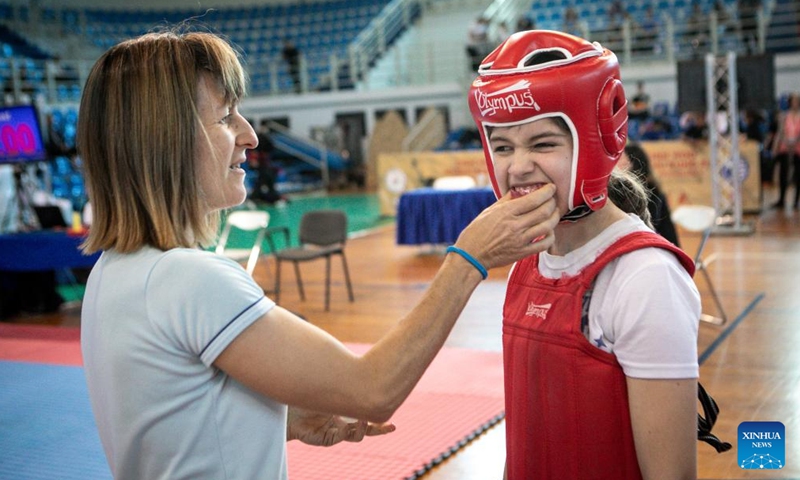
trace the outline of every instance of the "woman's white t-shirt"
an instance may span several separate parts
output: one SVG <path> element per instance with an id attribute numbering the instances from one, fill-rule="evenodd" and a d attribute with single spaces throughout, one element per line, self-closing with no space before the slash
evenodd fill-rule
<path id="1" fill-rule="evenodd" d="M 81 345 L 91 403 L 105 452 L 115 479 L 286 479 L 286 406 L 255 393 L 213 366 L 213 362 L 235 337 L 275 305 L 239 264 L 213 253 L 192 249 L 175 249 L 164 252 L 150 247 L 130 254 L 104 252 L 89 276 L 82 310 Z"/>

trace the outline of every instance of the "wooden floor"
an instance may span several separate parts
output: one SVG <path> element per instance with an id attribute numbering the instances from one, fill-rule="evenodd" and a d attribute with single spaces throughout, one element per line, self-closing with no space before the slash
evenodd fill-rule
<path id="1" fill-rule="evenodd" d="M 745 219 L 754 223 L 756 233 L 744 236 L 714 235 L 706 247 L 706 252 L 718 257 L 708 268 L 730 320 L 724 328 L 701 323 L 698 350 L 702 357 L 701 380 L 722 407 L 716 429 L 719 436 L 735 445 L 731 452 L 718 454 L 706 444 L 698 444 L 700 479 L 762 478 L 800 478 L 800 325 L 800 211 L 788 210 L 765 210 L 760 216 Z M 350 240 L 346 248 L 356 296 L 356 303 L 348 303 L 340 265 L 334 261 L 331 312 L 323 312 L 323 265 L 305 264 L 303 270 L 308 300 L 300 303 L 291 267 L 284 266 L 284 290 L 280 303 L 346 342 L 373 342 L 380 338 L 420 297 L 442 260 L 441 251 L 428 247 L 395 246 L 393 225 Z M 447 342 L 448 346 L 499 351 L 501 347 L 500 314 L 507 268 L 490 271 L 490 278 L 479 286 Z M 786 468 L 774 473 L 744 471 L 737 466 L 737 426 L 744 421 L 780 421 L 786 426 L 787 445 Z M 504 458 L 504 432 L 502 422 L 427 475 L 430 480 L 482 480 L 502 477 Z M 14 322 L 79 326 L 79 311 L 65 308 L 59 315 L 16 318 Z M 274 280 L 272 259 L 265 259 L 256 270 L 256 279 L 269 290 Z M 694 254 L 700 238 L 682 231 L 681 240 L 687 253 Z M 703 297 L 704 309 L 715 314 L 703 277 L 695 278 Z"/>

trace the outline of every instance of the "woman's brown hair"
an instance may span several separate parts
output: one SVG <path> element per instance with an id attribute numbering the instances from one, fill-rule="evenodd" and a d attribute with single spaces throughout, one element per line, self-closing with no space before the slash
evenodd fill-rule
<path id="1" fill-rule="evenodd" d="M 146 245 L 163 250 L 179 247 L 207 246 L 215 239 L 219 223 L 219 212 L 210 213 L 198 182 L 195 151 L 197 142 L 205 136 L 198 120 L 196 103 L 198 86 L 201 76 L 208 75 L 220 85 L 227 103 L 234 104 L 245 94 L 245 76 L 236 51 L 223 39 L 213 33 L 168 31 L 148 34 L 118 44 L 103 54 L 92 69 L 86 83 L 80 105 L 77 139 L 93 213 L 93 225 L 82 247 L 88 253 L 112 248 L 123 253 L 135 251 Z"/>

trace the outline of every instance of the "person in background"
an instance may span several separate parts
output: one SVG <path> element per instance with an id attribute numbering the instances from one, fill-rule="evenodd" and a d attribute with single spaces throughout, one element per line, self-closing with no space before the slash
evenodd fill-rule
<path id="1" fill-rule="evenodd" d="M 243 203 L 246 151 L 257 147 L 257 135 L 238 109 L 246 90 L 244 69 L 234 49 L 222 37 L 184 27 L 153 33 L 119 43 L 101 55 L 89 73 L 81 101 L 77 136 L 95 218 L 82 250 L 102 253 L 88 279 L 81 315 L 81 346 L 90 400 L 103 447 L 114 479 L 287 479 L 286 441 L 293 440 L 324 446 L 392 432 L 394 426 L 388 422 L 438 352 L 474 289 L 491 269 L 550 248 L 557 219 L 552 185 L 522 199 L 501 198 L 463 230 L 420 302 L 363 356 L 354 354 L 328 333 L 275 304 L 239 264 L 205 249 L 215 241 L 221 211 Z"/>
<path id="2" fill-rule="evenodd" d="M 732 19 L 730 14 L 723 0 L 717 0 L 713 2 L 712 11 L 716 15 L 718 27 L 722 35 L 726 35 L 732 31 L 735 30 L 736 26 Z"/>
<path id="3" fill-rule="evenodd" d="M 494 46 L 498 45 L 507 39 L 511 32 L 509 30 L 507 22 L 503 21 L 496 26 L 492 40 Z"/>
<path id="4" fill-rule="evenodd" d="M 694 58 L 699 58 L 701 54 L 707 50 L 709 38 L 709 20 L 708 15 L 704 12 L 701 3 L 697 0 L 692 1 L 692 8 L 689 16 L 686 20 L 684 33 L 687 45 L 691 51 Z"/>
<path id="5" fill-rule="evenodd" d="M 291 39 L 285 39 L 282 51 L 282 56 L 287 65 L 293 85 L 294 91 L 297 93 L 301 92 L 302 88 L 300 65 L 300 53 L 294 43 Z"/>
<path id="6" fill-rule="evenodd" d="M 267 203 L 271 205 L 281 202 L 285 203 L 288 200 L 278 191 L 276 183 L 278 170 L 272 161 L 272 156 L 275 149 L 268 126 L 262 126 L 257 132 L 258 146 L 250 151 L 249 149 L 247 154 L 249 166 L 257 172 L 256 181 L 251 195 L 253 200 Z"/>
<path id="7" fill-rule="evenodd" d="M 54 112 L 49 112 L 46 117 L 46 129 L 47 139 L 45 145 L 46 150 L 48 154 L 48 159 L 51 160 L 59 156 L 64 156 L 72 160 L 77 153 L 77 151 L 74 145 L 70 146 L 64 135 L 65 126 L 56 124 L 54 120 Z"/>
<path id="8" fill-rule="evenodd" d="M 740 0 L 736 2 L 739 15 L 739 22 L 740 36 L 744 47 L 748 54 L 752 54 L 757 53 L 758 49 L 759 23 L 759 14 L 762 10 L 762 4 L 761 0 Z"/>
<path id="9" fill-rule="evenodd" d="M 628 108 L 628 116 L 632 119 L 643 120 L 641 121 L 647 120 L 650 115 L 650 95 L 645 90 L 645 84 L 643 80 L 638 80 L 636 83 L 637 89 Z"/>
<path id="10" fill-rule="evenodd" d="M 648 5 L 645 10 L 645 13 L 639 25 L 639 29 L 636 33 L 637 41 L 637 50 L 644 53 L 648 52 L 657 54 L 661 53 L 661 45 L 659 41 L 661 26 L 655 15 L 654 10 L 652 5 Z"/>
<path id="11" fill-rule="evenodd" d="M 787 111 L 781 113 L 778 122 L 778 129 L 772 145 L 772 156 L 775 162 L 779 167 L 779 198 L 772 207 L 776 209 L 785 208 L 786 193 L 791 179 L 793 178 L 795 186 L 794 209 L 800 208 L 800 94 L 795 92 L 789 96 L 789 107 Z"/>
<path id="12" fill-rule="evenodd" d="M 535 29 L 535 24 L 534 20 L 527 15 L 522 15 L 517 20 L 515 32 L 525 31 Z"/>
<path id="13" fill-rule="evenodd" d="M 470 26 L 467 33 L 468 39 L 466 50 L 470 60 L 472 71 L 477 71 L 480 64 L 480 60 L 486 55 L 491 48 L 489 38 L 489 28 L 490 22 L 488 18 L 482 16 L 477 18 Z"/>
<path id="14" fill-rule="evenodd" d="M 701 111 L 687 111 L 682 113 L 678 123 L 681 130 L 681 135 L 683 139 L 690 141 L 702 140 L 708 138 L 708 126 L 706 118 L 706 113 Z"/>
<path id="15" fill-rule="evenodd" d="M 17 197 L 17 190 L 14 171 L 16 166 L 8 164 L 0 164 L 0 234 L 17 232 L 18 211 L 19 203 Z"/>
<path id="16" fill-rule="evenodd" d="M 579 16 L 577 12 L 574 7 L 570 6 L 564 11 L 563 20 L 562 31 L 574 35 L 580 35 L 581 31 Z"/>
<path id="17" fill-rule="evenodd" d="M 648 193 L 648 209 L 653 229 L 676 246 L 680 247 L 677 230 L 671 218 L 671 211 L 668 200 L 651 168 L 649 158 L 645 150 L 639 144 L 628 142 L 619 161 L 619 168 L 626 169 L 636 174 L 641 180 Z"/>
<path id="18" fill-rule="evenodd" d="M 482 136 L 487 167 L 496 195 L 525 198 L 554 183 L 560 220 L 553 245 L 545 251 L 518 261 L 510 272 L 503 311 L 503 344 L 506 409 L 506 471 L 508 480 L 567 479 L 696 479 L 696 455 L 698 379 L 697 340 L 701 300 L 693 280 L 694 260 L 650 228 L 646 189 L 632 173 L 614 167 L 626 143 L 627 107 L 616 55 L 598 44 L 556 31 L 532 31 L 515 34 L 483 61 L 484 65 L 469 92 L 470 110 Z"/>
<path id="19" fill-rule="evenodd" d="M 608 23 L 608 28 L 621 28 L 624 17 L 624 12 L 626 11 L 624 3 L 620 0 L 612 0 L 609 5 L 607 13 Z"/>
<path id="20" fill-rule="evenodd" d="M 607 18 L 607 22 L 602 36 L 603 40 L 606 40 L 609 44 L 622 46 L 623 36 L 623 23 L 625 19 L 625 15 L 624 14 L 626 10 L 624 4 L 621 0 L 614 0 L 608 5 Z"/>
<path id="21" fill-rule="evenodd" d="M 758 143 L 761 181 L 762 185 L 770 185 L 774 171 L 772 160 L 771 149 L 770 149 L 772 133 L 770 131 L 770 122 L 768 122 L 766 112 L 762 110 L 750 108 L 743 110 L 740 121 L 740 133 L 743 133 L 746 139 L 754 141 Z"/>

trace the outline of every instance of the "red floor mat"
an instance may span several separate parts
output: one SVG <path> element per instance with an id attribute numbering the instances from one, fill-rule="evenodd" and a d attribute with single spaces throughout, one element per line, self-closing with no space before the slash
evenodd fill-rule
<path id="1" fill-rule="evenodd" d="M 290 443 L 288 450 L 289 473 L 292 480 L 317 480 L 321 478 L 333 478 L 347 480 L 403 479 L 416 478 L 452 454 L 476 436 L 503 418 L 503 378 L 501 353 L 445 348 L 437 356 L 406 402 L 399 408 L 392 420 L 398 430 L 386 436 L 367 438 L 359 444 L 340 444 L 329 448 L 311 447 L 295 441 Z M 0 323 L 0 360 L 6 360 L 63 365 L 81 365 L 79 329 L 9 324 Z M 356 353 L 365 352 L 370 346 L 361 344 L 347 344 Z"/>
<path id="2" fill-rule="evenodd" d="M 59 327 L 0 323 L 0 360 L 75 366 L 82 366 L 82 359 L 80 349 L 80 329 L 72 327 Z"/>
<path id="3" fill-rule="evenodd" d="M 288 455 L 289 478 L 293 480 L 308 480 L 326 478 L 353 480 L 397 479 L 416 478 L 463 446 L 474 437 L 501 419 L 503 410 L 503 378 L 501 353 L 447 348 L 440 352 L 408 399 L 398 410 L 392 420 L 397 426 L 397 431 L 385 436 L 367 438 L 359 444 L 341 444 L 328 448 L 309 447 L 298 442 L 290 442 Z M 362 345 L 347 345 L 358 353 L 368 347 Z"/>

